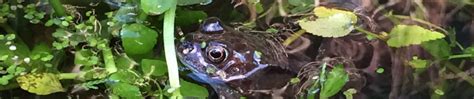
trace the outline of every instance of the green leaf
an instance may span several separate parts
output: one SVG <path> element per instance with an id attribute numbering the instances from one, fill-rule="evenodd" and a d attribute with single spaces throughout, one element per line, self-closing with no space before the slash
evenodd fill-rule
<path id="1" fill-rule="evenodd" d="M 349 75 L 346 72 L 343 65 L 337 65 L 330 71 L 326 78 L 322 87 L 321 94 L 320 92 L 320 97 L 330 97 L 334 95 L 342 89 L 342 88 L 349 79 Z M 322 98 L 320 99 L 324 99 L 326 98 Z"/>
<path id="2" fill-rule="evenodd" d="M 412 60 L 410 62 L 409 60 L 409 65 L 416 69 L 426 68 L 428 65 L 428 61 L 427 60 L 419 59 L 417 58 L 419 57 L 414 56 Z"/>
<path id="3" fill-rule="evenodd" d="M 434 31 L 428 30 L 419 26 L 415 25 L 398 25 L 394 27 L 390 33 L 389 36 L 390 37 L 387 42 L 389 46 L 398 48 L 416 44 L 420 44 L 427 41 L 439 39 L 443 38 L 446 36 L 441 33 Z"/>
<path id="4" fill-rule="evenodd" d="M 195 4 L 206 5 L 212 2 L 212 0 L 178 0 L 177 4 L 180 6 L 193 5 Z"/>
<path id="5" fill-rule="evenodd" d="M 176 15 L 176 17 L 175 24 L 181 26 L 185 27 L 187 26 L 191 26 L 191 25 L 199 23 L 199 21 L 204 19 L 207 18 L 207 14 L 203 11 L 195 11 L 183 9 L 184 10 L 177 10 Z"/>
<path id="6" fill-rule="evenodd" d="M 180 91 L 183 96 L 188 97 L 198 97 L 203 98 L 208 97 L 209 94 L 206 88 L 203 87 L 193 83 L 188 82 L 184 80 L 180 79 L 181 84 Z"/>
<path id="7" fill-rule="evenodd" d="M 122 41 L 122 44 L 127 54 L 144 54 L 148 52 L 152 51 L 153 47 L 155 46 L 157 37 L 158 37 L 158 33 L 152 29 L 145 26 L 146 25 L 136 23 L 135 24 L 127 25 L 124 26 L 120 33 Z"/>
<path id="8" fill-rule="evenodd" d="M 135 83 L 135 80 L 136 82 L 138 78 L 136 77 L 138 76 L 134 75 L 136 74 L 128 70 L 120 70 L 116 72 L 112 74 L 110 74 L 112 75 L 108 78 L 114 80 L 119 80 L 117 81 L 127 83 L 131 84 Z"/>
<path id="9" fill-rule="evenodd" d="M 16 79 L 22 89 L 32 93 L 34 93 L 38 95 L 47 95 L 53 93 L 59 92 L 63 92 L 64 90 L 60 82 L 59 83 L 59 78 L 56 74 L 48 73 L 42 73 L 38 74 L 34 73 L 29 73 L 31 74 L 22 75 L 17 77 Z"/>
<path id="10" fill-rule="evenodd" d="M 465 54 L 470 54 L 474 56 L 474 47 L 469 47 L 463 50 L 464 55 Z"/>
<path id="11" fill-rule="evenodd" d="M 142 95 L 141 94 L 139 87 L 137 87 L 137 86 L 126 83 L 113 83 L 115 84 L 111 84 L 111 89 L 113 94 L 117 95 L 125 99 L 144 99 Z"/>
<path id="12" fill-rule="evenodd" d="M 423 48 L 425 50 L 431 54 L 434 58 L 439 59 L 445 59 L 452 55 L 450 46 L 449 45 L 446 41 L 442 39 L 437 39 L 439 40 L 433 40 L 422 43 L 421 45 Z M 473 54 L 474 56 L 474 53 Z"/>
<path id="13" fill-rule="evenodd" d="M 325 18 L 321 18 L 317 19 L 314 21 L 303 21 L 298 24 L 302 27 L 301 28 L 314 35 L 322 36 L 323 37 L 341 37 L 347 35 L 353 30 L 354 30 L 354 27 L 351 21 L 350 17 L 344 14 L 336 14 Z"/>
<path id="14" fill-rule="evenodd" d="M 0 85 L 7 85 L 9 83 L 9 79 L 10 80 L 15 76 L 12 74 L 8 74 L 10 75 L 4 75 L 0 77 Z"/>
<path id="15" fill-rule="evenodd" d="M 344 14 L 351 19 L 352 23 L 358 22 L 357 21 L 357 16 L 352 12 L 341 10 L 329 8 L 324 7 L 320 6 L 321 7 L 317 7 L 313 10 L 314 14 L 320 18 L 325 18 L 333 16 L 337 14 Z"/>
<path id="16" fill-rule="evenodd" d="M 116 65 L 118 69 L 122 69 L 126 70 L 129 69 L 133 69 L 134 67 L 135 66 L 139 64 L 137 63 L 132 59 L 125 54 L 123 55 L 122 55 L 116 59 Z"/>
<path id="17" fill-rule="evenodd" d="M 146 59 L 142 59 L 141 64 L 142 72 L 146 74 L 150 74 L 154 76 L 162 76 L 167 72 L 167 68 L 166 63 L 165 61 L 158 60 Z"/>
<path id="18" fill-rule="evenodd" d="M 92 51 L 87 49 L 83 49 L 79 51 L 78 51 L 75 53 L 74 64 L 80 65 L 89 66 L 95 65 L 99 63 L 98 57 L 95 55 L 94 55 Z"/>
<path id="19" fill-rule="evenodd" d="M 314 4 L 314 0 L 288 0 L 288 3 L 293 6 L 306 6 Z"/>
<path id="20" fill-rule="evenodd" d="M 158 15 L 163 13 L 169 9 L 174 6 L 173 3 L 168 0 L 141 0 L 141 1 L 140 5 L 142 10 L 146 13 L 150 15 Z M 195 0 L 190 0 L 193 1 Z"/>

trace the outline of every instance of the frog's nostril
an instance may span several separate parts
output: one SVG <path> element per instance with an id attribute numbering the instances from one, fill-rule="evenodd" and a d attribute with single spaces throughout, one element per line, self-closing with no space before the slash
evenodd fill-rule
<path id="1" fill-rule="evenodd" d="M 193 48 L 186 48 L 182 50 L 183 55 L 184 54 L 187 54 L 193 50 Z"/>
<path id="2" fill-rule="evenodd" d="M 191 42 L 183 42 L 180 46 L 180 47 L 182 50 L 180 51 L 184 54 L 187 54 L 193 51 L 194 49 L 194 48 Z"/>

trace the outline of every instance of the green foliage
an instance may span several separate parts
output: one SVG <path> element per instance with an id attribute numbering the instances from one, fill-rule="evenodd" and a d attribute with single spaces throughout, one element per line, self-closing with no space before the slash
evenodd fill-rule
<path id="1" fill-rule="evenodd" d="M 2 3 L 4 4 L 0 4 L 0 24 L 5 23 L 7 21 L 8 17 L 14 16 L 10 13 L 10 6 L 6 3 Z"/>
<path id="2" fill-rule="evenodd" d="M 160 76 L 164 76 L 164 75 L 167 71 L 166 61 L 165 63 L 165 61 L 157 60 L 148 59 L 144 59 L 141 61 L 141 65 L 142 71 L 145 75 Z"/>
<path id="3" fill-rule="evenodd" d="M 353 99 L 353 94 L 356 94 L 357 92 L 357 90 L 352 88 L 350 89 L 349 89 L 343 92 L 344 96 L 345 94 L 346 99 Z"/>
<path id="4" fill-rule="evenodd" d="M 442 39 L 437 39 L 439 40 L 433 40 L 422 43 L 421 46 L 433 56 L 434 58 L 439 59 L 445 59 L 452 55 L 450 46 L 449 45 L 446 41 Z"/>
<path id="5" fill-rule="evenodd" d="M 61 84 L 57 75 L 56 74 L 48 73 L 29 73 L 31 74 L 22 75 L 17 77 L 16 79 L 21 88 L 29 92 L 34 93 L 40 95 L 45 95 L 57 92 L 63 92 L 64 90 Z"/>
<path id="6" fill-rule="evenodd" d="M 379 68 L 375 71 L 378 73 L 384 73 L 385 70 L 383 68 Z"/>
<path id="7" fill-rule="evenodd" d="M 357 17 L 351 12 L 344 11 L 335 9 L 328 9 L 324 7 L 317 7 L 319 8 L 315 8 L 315 15 L 319 17 L 319 18 L 314 21 L 305 21 L 307 20 L 300 21 L 299 26 L 300 24 L 301 28 L 314 35 L 325 37 L 340 37 L 348 35 L 354 28 L 353 24 L 357 21 Z"/>
<path id="8" fill-rule="evenodd" d="M 144 54 L 149 52 L 152 51 L 153 48 L 156 43 L 156 41 L 158 34 L 157 32 L 150 28 L 149 28 L 142 24 L 132 24 L 128 25 L 125 25 L 121 31 L 120 33 L 122 41 L 122 44 L 127 54 Z"/>
<path id="9" fill-rule="evenodd" d="M 139 64 L 125 54 L 120 56 L 116 59 L 116 64 L 118 69 L 126 70 L 131 69 L 132 69 L 137 65 Z"/>
<path id="10" fill-rule="evenodd" d="M 176 20 L 175 24 L 179 26 L 184 26 L 182 27 L 190 26 L 194 24 L 196 24 L 200 22 L 200 20 L 205 20 L 203 19 L 207 18 L 207 14 L 203 11 L 195 11 L 183 9 L 181 10 L 177 10 L 176 15 Z"/>
<path id="11" fill-rule="evenodd" d="M 389 35 L 390 38 L 388 39 L 387 44 L 392 47 L 397 47 L 397 48 L 411 45 L 418 44 L 432 40 L 440 39 L 445 37 L 443 34 L 435 31 L 428 30 L 419 26 L 415 25 L 396 25 L 392 30 Z"/>
<path id="12" fill-rule="evenodd" d="M 150 15 L 158 15 L 163 13 L 169 9 L 173 6 L 176 6 L 171 3 L 173 2 L 169 2 L 166 0 L 142 0 L 140 4 L 142 10 L 146 13 Z"/>
<path id="13" fill-rule="evenodd" d="M 288 0 L 288 3 L 292 6 L 293 6 L 295 7 L 291 9 L 290 12 L 293 13 L 297 14 L 300 13 L 304 13 L 309 11 L 314 8 L 314 0 Z"/>
<path id="14" fill-rule="evenodd" d="M 415 56 L 411 61 L 409 61 L 410 66 L 412 66 L 412 67 L 417 69 L 426 68 L 428 65 L 428 61 L 427 60 L 419 59 L 419 58 Z"/>
<path id="15" fill-rule="evenodd" d="M 352 23 L 353 23 L 357 22 L 357 18 L 358 19 L 356 15 L 352 12 L 341 10 L 330 8 L 322 7 L 318 7 L 313 10 L 315 15 L 319 17 L 320 18 L 325 18 L 333 16 L 337 14 L 343 14 L 350 18 L 351 22 Z"/>
<path id="16" fill-rule="evenodd" d="M 90 50 L 86 49 L 84 49 L 79 51 L 78 51 L 75 53 L 74 64 L 81 65 L 90 66 L 95 65 L 99 63 L 99 56 L 98 58 L 96 53 L 95 55 L 94 52 Z"/>
<path id="17" fill-rule="evenodd" d="M 207 89 L 203 87 L 193 83 L 191 83 L 181 79 L 181 81 L 180 79 L 181 85 L 180 90 L 182 90 L 181 93 L 183 96 L 188 97 L 193 97 L 204 98 L 208 97 L 208 93 Z"/>
<path id="18" fill-rule="evenodd" d="M 117 95 L 121 97 L 121 98 L 130 99 L 144 99 L 141 94 L 139 87 L 137 87 L 137 86 L 126 83 L 115 83 L 110 85 L 112 93 L 115 95 Z"/>
<path id="19" fill-rule="evenodd" d="M 110 75 L 109 79 L 114 80 L 116 80 L 122 83 L 127 83 L 132 84 L 136 82 L 138 82 L 139 77 L 138 79 L 139 74 L 138 76 L 134 71 L 128 70 L 120 70 Z"/>
<path id="20" fill-rule="evenodd" d="M 321 86 L 321 90 L 320 97 L 321 99 L 325 99 L 334 95 L 341 90 L 344 85 L 349 81 L 349 76 L 345 70 L 343 65 L 337 65 L 326 75 L 328 76 L 323 75 L 321 76 L 322 78 L 320 79 L 324 79 L 326 80 L 321 80 L 322 85 Z"/>
<path id="21" fill-rule="evenodd" d="M 30 21 L 30 23 L 36 24 L 40 22 L 41 19 L 43 19 L 46 13 L 44 12 L 39 12 L 36 10 L 36 6 L 33 4 L 28 4 L 25 9 L 26 15 L 25 13 L 24 18 L 29 19 Z"/>

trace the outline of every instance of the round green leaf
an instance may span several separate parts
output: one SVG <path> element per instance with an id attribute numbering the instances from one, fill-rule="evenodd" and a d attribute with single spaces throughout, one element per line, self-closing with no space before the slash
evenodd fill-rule
<path id="1" fill-rule="evenodd" d="M 50 73 L 43 73 L 39 74 L 31 73 L 33 74 L 29 74 L 18 76 L 18 78 L 16 79 L 22 89 L 32 93 L 34 93 L 38 95 L 46 95 L 57 92 L 63 92 L 64 90 L 60 82 L 59 83 L 59 78 L 57 75 Z"/>
<path id="2" fill-rule="evenodd" d="M 169 9 L 170 8 L 174 6 L 172 1 L 170 0 L 141 0 L 141 1 L 140 5 L 142 10 L 146 13 L 150 15 L 158 15 L 163 13 Z"/>
<path id="3" fill-rule="evenodd" d="M 298 24 L 302 27 L 301 28 L 314 35 L 316 35 L 324 37 L 341 37 L 349 34 L 354 28 L 353 23 L 352 25 L 351 17 L 350 17 L 345 14 L 340 14 L 335 14 L 326 18 L 321 18 L 317 19 L 314 21 L 303 21 Z"/>
<path id="4" fill-rule="evenodd" d="M 188 97 L 199 97 L 203 98 L 208 97 L 209 94 L 206 88 L 203 87 L 193 83 L 188 82 L 184 80 L 180 79 L 181 84 L 180 91 L 183 96 Z"/>
<path id="5" fill-rule="evenodd" d="M 116 83 L 111 85 L 112 93 L 115 95 L 117 95 L 125 99 L 144 99 L 142 95 L 141 94 L 139 87 L 137 87 L 137 86 L 126 83 Z"/>
<path id="6" fill-rule="evenodd" d="M 112 74 L 109 78 L 110 79 L 114 80 L 118 80 L 120 82 L 128 83 L 132 84 L 138 79 L 134 73 L 130 71 L 126 70 L 120 70 Z"/>
<path id="7" fill-rule="evenodd" d="M 391 47 L 398 47 L 396 48 L 407 46 L 416 44 L 420 44 L 423 42 L 444 38 L 445 36 L 441 33 L 434 31 L 428 30 L 422 27 L 415 25 L 396 25 L 392 30 L 389 35 L 390 38 L 387 40 L 387 44 Z"/>
<path id="8" fill-rule="evenodd" d="M 167 68 L 166 63 L 167 62 L 159 60 L 143 59 L 141 62 L 142 72 L 146 74 L 150 74 L 154 76 L 162 76 L 167 72 Z"/>
<path id="9" fill-rule="evenodd" d="M 127 54 L 144 54 L 152 50 L 155 44 L 156 44 L 156 40 L 158 35 L 157 32 L 150 28 L 149 28 L 142 24 L 134 23 L 136 24 L 126 25 L 124 26 L 120 33 L 122 41 L 122 44 Z"/>

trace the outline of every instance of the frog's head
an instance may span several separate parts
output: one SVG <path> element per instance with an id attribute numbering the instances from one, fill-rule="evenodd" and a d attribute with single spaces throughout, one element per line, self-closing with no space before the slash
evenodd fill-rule
<path id="1" fill-rule="evenodd" d="M 224 26 L 220 20 L 216 18 L 209 18 L 201 24 L 199 31 L 186 34 L 177 47 L 178 54 L 179 58 L 184 65 L 193 71 L 194 74 L 198 76 L 202 80 L 212 79 L 226 82 L 239 79 L 243 79 L 268 66 L 267 62 L 262 63 L 261 59 L 265 50 L 271 49 L 271 47 L 263 45 L 265 41 L 264 39 L 246 35 L 238 31 L 236 31 L 231 28 Z"/>

